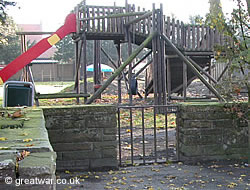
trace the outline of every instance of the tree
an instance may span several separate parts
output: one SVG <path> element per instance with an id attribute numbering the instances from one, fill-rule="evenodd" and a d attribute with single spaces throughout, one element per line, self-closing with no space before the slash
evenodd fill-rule
<path id="1" fill-rule="evenodd" d="M 220 55 L 219 60 L 227 60 L 227 62 L 231 63 L 228 70 L 234 73 L 235 80 L 231 80 L 231 75 L 227 82 L 229 82 L 230 85 L 227 86 L 223 84 L 222 86 L 227 87 L 226 91 L 229 96 L 231 96 L 236 93 L 238 93 L 244 86 L 247 90 L 248 94 L 248 99 L 250 102 L 250 89 L 249 78 L 247 73 L 249 69 L 250 56 L 248 46 L 249 48 L 250 41 L 249 28 L 248 24 L 250 20 L 249 21 L 249 16 L 241 0 L 233 0 L 236 2 L 237 6 L 233 11 L 229 20 L 222 20 L 220 17 L 214 18 L 213 26 L 215 26 L 222 33 L 230 39 L 225 46 L 216 47 L 217 52 L 225 52 L 224 56 Z M 238 79 L 236 84 L 234 81 Z"/>
<path id="2" fill-rule="evenodd" d="M 222 31 L 224 28 L 225 22 L 225 18 L 222 9 L 222 5 L 220 0 L 209 0 L 210 6 L 209 10 L 209 14 L 206 15 L 206 19 L 205 23 L 211 27 L 212 28 L 216 27 L 217 29 Z"/>
<path id="3" fill-rule="evenodd" d="M 199 15 L 194 15 L 196 16 L 189 16 L 189 23 L 192 25 L 203 25 L 204 24 L 203 17 Z"/>
<path id="4" fill-rule="evenodd" d="M 20 42 L 18 36 L 16 35 L 17 27 L 13 20 L 11 18 L 7 17 L 5 21 L 5 24 L 1 24 L 0 22 L 0 62 L 3 64 L 7 64 L 13 60 L 18 56 L 20 55 Z"/>
<path id="5" fill-rule="evenodd" d="M 62 63 L 74 63 L 75 57 L 75 49 L 74 43 L 71 37 L 72 36 L 66 36 L 65 38 L 58 43 L 56 45 L 57 51 L 55 53 L 54 58 Z"/>
<path id="6" fill-rule="evenodd" d="M 8 1 L 0 0 L 0 23 L 3 24 L 5 23 L 7 17 L 6 8 L 9 6 L 15 6 L 16 4 L 16 3 L 12 1 Z"/>

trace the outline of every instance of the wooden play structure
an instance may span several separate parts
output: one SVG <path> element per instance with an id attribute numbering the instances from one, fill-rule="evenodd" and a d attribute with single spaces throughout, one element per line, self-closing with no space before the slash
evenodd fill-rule
<path id="1" fill-rule="evenodd" d="M 166 17 L 163 13 L 163 8 L 162 3 L 158 9 L 153 3 L 152 10 L 149 11 L 130 4 L 126 1 L 124 7 L 118 6 L 95 6 L 87 5 L 86 1 L 82 1 L 67 18 L 64 25 L 49 37 L 43 40 L 27 51 L 25 50 L 23 54 L 11 63 L 4 69 L 0 71 L 1 82 L 4 82 L 11 76 L 28 64 L 43 52 L 63 38 L 67 34 L 71 34 L 75 42 L 76 71 L 75 82 L 76 93 L 64 95 L 65 94 L 45 95 L 35 95 L 36 99 L 51 98 L 76 97 L 79 104 L 79 97 L 84 97 L 84 102 L 88 104 L 92 103 L 96 98 L 100 97 L 101 93 L 116 79 L 118 80 L 118 103 L 122 102 L 121 89 L 121 81 L 124 80 L 129 93 L 129 103 L 133 105 L 133 94 L 137 94 L 142 97 L 137 90 L 133 89 L 136 85 L 136 77 L 143 71 L 147 70 L 148 76 L 146 80 L 145 97 L 150 93 L 154 93 L 154 105 L 166 105 L 169 100 L 173 99 L 172 94 L 177 93 L 182 94 L 182 99 L 186 100 L 187 96 L 186 91 L 187 87 L 195 78 L 199 78 L 203 83 L 219 101 L 224 101 L 223 97 L 218 93 L 214 86 L 217 82 L 215 78 L 211 76 L 211 60 L 214 56 L 214 47 L 217 45 L 232 45 L 232 40 L 220 34 L 217 29 L 202 25 L 187 25 L 180 21 Z M 94 86 L 98 87 L 93 95 L 89 97 L 86 68 L 87 66 L 87 40 L 94 40 Z M 111 76 L 101 85 L 101 52 L 109 59 L 115 70 Z M 101 40 L 113 40 L 116 47 L 118 58 L 115 62 L 111 57 L 101 46 Z M 128 60 L 121 60 L 121 43 L 126 43 L 128 47 Z M 145 47 L 148 51 L 137 63 L 132 63 L 138 55 Z M 133 70 L 147 57 L 148 63 L 141 68 L 136 74 Z M 84 82 L 83 89 L 80 89 L 80 78 Z M 223 68 L 223 72 L 219 74 L 218 80 L 225 73 Z M 132 44 L 138 45 L 132 49 Z"/>
<path id="2" fill-rule="evenodd" d="M 121 80 L 124 79 L 127 83 L 131 92 L 131 88 L 133 77 L 133 69 L 147 57 L 151 57 L 151 61 L 142 68 L 140 72 L 147 68 L 151 68 L 147 71 L 152 72 L 151 78 L 148 78 L 147 86 L 145 90 L 146 96 L 153 91 L 154 95 L 154 105 L 165 105 L 171 98 L 171 93 L 182 93 L 184 101 L 186 98 L 186 91 L 187 87 L 195 78 L 199 78 L 206 86 L 221 102 L 223 98 L 212 85 L 218 83 L 209 73 L 211 70 L 211 60 L 214 55 L 214 45 L 225 45 L 232 42 L 213 28 L 202 25 L 184 25 L 184 23 L 169 17 L 165 17 L 163 13 L 163 8 L 162 4 L 158 10 L 153 3 L 152 11 L 147 11 L 126 2 L 124 7 L 112 6 L 95 6 L 87 5 L 84 0 L 74 9 L 77 16 L 77 31 L 74 37 L 76 44 L 76 63 L 79 70 L 76 80 L 76 87 L 80 93 L 79 79 L 81 74 L 84 82 L 83 92 L 87 94 L 86 61 L 86 40 L 94 40 L 94 57 L 95 73 L 94 84 L 100 84 L 100 72 L 98 68 L 100 68 L 100 54 L 101 50 L 108 57 L 108 52 L 104 52 L 100 45 L 100 40 L 113 40 L 117 49 L 118 60 L 111 62 L 116 69 L 115 73 L 87 100 L 87 97 L 85 101 L 88 105 L 95 100 L 115 78 L 118 78 L 118 89 L 119 103 L 121 103 Z M 121 43 L 127 43 L 128 47 L 129 58 L 121 63 Z M 149 48 L 148 53 L 137 63 L 132 65 L 132 62 L 136 57 L 144 48 Z M 132 51 L 132 44 L 136 44 L 137 48 Z M 132 104 L 132 93 L 128 93 L 130 94 L 130 104 Z M 128 72 L 124 72 L 125 67 L 129 67 Z"/>

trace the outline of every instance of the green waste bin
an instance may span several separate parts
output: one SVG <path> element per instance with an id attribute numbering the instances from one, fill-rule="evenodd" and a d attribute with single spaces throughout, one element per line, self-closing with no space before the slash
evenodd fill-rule
<path id="1" fill-rule="evenodd" d="M 33 106 L 34 98 L 34 88 L 33 84 L 29 82 L 13 81 L 9 81 L 4 84 L 4 91 L 3 106 L 6 107 L 26 106 Z"/>

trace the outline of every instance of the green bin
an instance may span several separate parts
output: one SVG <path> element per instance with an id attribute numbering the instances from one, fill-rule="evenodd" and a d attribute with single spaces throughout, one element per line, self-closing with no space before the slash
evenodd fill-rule
<path id="1" fill-rule="evenodd" d="M 3 106 L 6 107 L 26 106 L 33 106 L 34 98 L 34 88 L 33 84 L 29 82 L 13 81 L 9 81 L 4 84 L 4 91 Z"/>

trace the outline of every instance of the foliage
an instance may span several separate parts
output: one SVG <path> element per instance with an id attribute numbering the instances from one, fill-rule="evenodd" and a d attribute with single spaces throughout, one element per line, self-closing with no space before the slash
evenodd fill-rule
<path id="1" fill-rule="evenodd" d="M 71 37 L 70 36 L 66 36 L 65 38 L 58 43 L 56 45 L 57 51 L 55 53 L 54 58 L 62 63 L 74 63 L 75 57 L 74 48 L 74 43 Z"/>
<path id="2" fill-rule="evenodd" d="M 224 29 L 225 22 L 225 18 L 222 9 L 222 5 L 220 1 L 221 0 L 210 0 L 209 3 L 210 3 L 210 7 L 209 11 L 210 11 L 206 16 L 205 24 L 210 25 L 211 28 L 216 28 L 220 30 L 220 31 Z"/>
<path id="3" fill-rule="evenodd" d="M 199 16 L 201 15 L 196 15 L 194 16 L 190 16 L 189 19 L 190 22 L 188 22 L 192 25 L 200 25 L 204 24 L 203 17 Z"/>
<path id="4" fill-rule="evenodd" d="M 240 0 L 234 0 L 238 6 L 232 11 L 230 19 L 226 19 L 223 15 L 221 8 L 221 6 L 216 7 L 210 8 L 210 14 L 207 15 L 206 23 L 210 25 L 211 28 L 216 28 L 220 32 L 224 34 L 224 38 L 226 42 L 224 46 L 216 46 L 217 56 L 214 58 L 217 58 L 219 63 L 221 61 L 230 63 L 229 66 L 229 73 L 231 73 L 228 79 L 220 86 L 224 86 L 225 94 L 228 98 L 232 98 L 235 94 L 237 95 L 242 88 L 246 87 L 249 97 L 249 84 L 248 73 L 250 57 L 248 47 L 250 43 L 249 34 L 249 16 L 247 10 L 245 10 L 243 2 Z M 218 6 L 219 1 L 217 0 L 213 0 L 213 2 L 217 1 L 216 2 Z M 225 54 L 221 54 L 221 52 L 225 52 Z M 235 78 L 231 78 L 232 75 Z"/>
<path id="5" fill-rule="evenodd" d="M 7 18 L 6 8 L 9 6 L 15 6 L 16 4 L 16 3 L 12 1 L 8 1 L 0 0 L 0 24 L 5 24 L 5 22 Z"/>
<path id="6" fill-rule="evenodd" d="M 4 64 L 7 64 L 16 58 L 16 57 L 20 55 L 20 43 L 17 35 L 16 34 L 17 27 L 13 20 L 11 18 L 7 17 L 4 25 L 0 23 L 0 62 Z"/>

